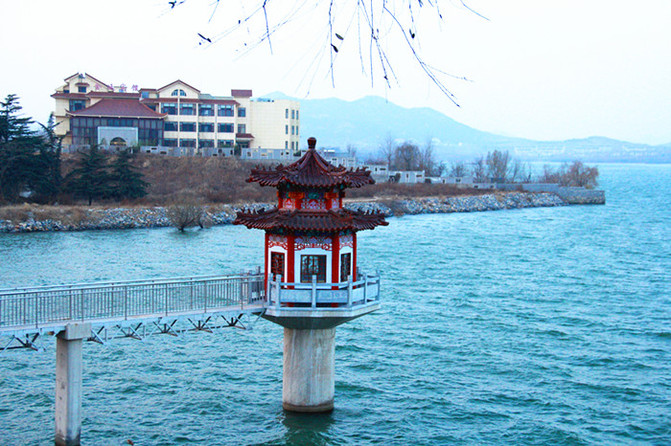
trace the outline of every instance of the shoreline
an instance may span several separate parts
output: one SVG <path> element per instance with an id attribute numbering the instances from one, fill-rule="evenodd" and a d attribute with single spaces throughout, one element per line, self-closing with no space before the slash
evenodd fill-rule
<path id="1" fill-rule="evenodd" d="M 432 197 L 413 199 L 384 199 L 350 202 L 345 204 L 345 208 L 367 212 L 382 212 L 388 217 L 395 216 L 439 213 L 476 212 L 537 207 L 546 207 L 565 206 L 571 204 L 554 194 L 542 192 L 499 192 L 490 194 L 436 198 Z M 0 233 L 23 233 L 123 229 L 139 229 L 167 227 L 172 226 L 166 212 L 166 207 L 151 207 L 98 209 L 94 208 L 73 208 L 82 214 L 76 222 L 71 215 L 61 210 L 62 218 L 41 218 L 28 211 L 28 218 L 18 222 L 0 219 Z M 237 211 L 244 208 L 259 209 L 274 206 L 269 204 L 251 204 L 247 205 L 217 205 L 205 206 L 208 226 L 232 224 Z"/>

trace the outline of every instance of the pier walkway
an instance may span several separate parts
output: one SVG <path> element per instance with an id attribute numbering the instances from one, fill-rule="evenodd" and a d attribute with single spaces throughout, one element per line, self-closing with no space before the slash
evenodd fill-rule
<path id="1" fill-rule="evenodd" d="M 102 342 L 112 338 L 126 337 L 141 338 L 154 334 L 173 334 L 194 330 L 208 330 L 225 326 L 239 326 L 243 315 L 262 314 L 266 308 L 263 273 L 237 275 L 235 276 L 212 276 L 149 280 L 4 289 L 0 289 L 0 335 L 3 339 L 0 351 L 14 348 L 31 347 L 40 335 L 61 333 L 70 324 L 91 324 L 90 340 Z"/>
<path id="2" fill-rule="evenodd" d="M 362 275 L 357 280 L 340 283 L 318 283 L 314 275 L 311 283 L 284 283 L 278 277 L 265 285 L 264 275 L 259 272 L 233 276 L 216 276 L 34 287 L 24 288 L 0 289 L 0 353 L 17 348 L 38 348 L 42 339 L 53 336 L 56 340 L 55 445 L 60 446 L 75 446 L 80 445 L 83 371 L 82 362 L 82 341 L 104 342 L 116 338 L 141 338 L 157 334 L 177 334 L 189 331 L 210 331 L 215 328 L 232 327 L 244 328 L 243 318 L 255 315 L 273 320 L 279 318 L 286 320 L 314 320 L 316 324 L 350 320 L 379 308 L 380 302 L 379 274 L 374 276 Z"/>

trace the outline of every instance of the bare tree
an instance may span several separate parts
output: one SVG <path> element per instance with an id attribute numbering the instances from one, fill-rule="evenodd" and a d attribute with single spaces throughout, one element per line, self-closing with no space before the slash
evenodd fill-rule
<path id="1" fill-rule="evenodd" d="M 395 141 L 391 134 L 387 134 L 379 146 L 379 150 L 380 156 L 387 164 L 391 168 L 393 161 L 394 154 L 395 148 Z"/>
<path id="2" fill-rule="evenodd" d="M 167 216 L 173 226 L 175 226 L 179 231 L 184 232 L 185 228 L 199 226 L 201 229 L 205 227 L 205 211 L 202 205 L 199 204 L 192 200 L 187 200 L 178 204 L 174 204 L 168 207 L 166 211 Z"/>
<path id="3" fill-rule="evenodd" d="M 449 176 L 454 177 L 463 177 L 467 175 L 468 170 L 464 162 L 452 162 L 450 166 Z"/>
<path id="4" fill-rule="evenodd" d="M 473 174 L 476 182 L 482 183 L 487 181 L 486 172 L 486 166 L 485 159 L 481 156 L 473 162 Z"/>
<path id="5" fill-rule="evenodd" d="M 509 171 L 509 180 L 512 182 L 529 182 L 531 178 L 530 170 L 526 164 L 522 162 L 518 159 L 513 159 Z"/>
<path id="6" fill-rule="evenodd" d="M 436 161 L 432 138 L 428 138 L 424 146 L 420 151 L 419 157 L 418 170 L 424 170 L 427 175 L 432 176 L 436 175 L 437 169 L 437 161 Z"/>
<path id="7" fill-rule="evenodd" d="M 587 167 L 580 161 L 574 161 L 568 168 L 563 175 L 561 183 L 568 186 L 584 187 L 591 188 L 595 187 L 598 183 L 599 172 L 597 167 Z"/>
<path id="8" fill-rule="evenodd" d="M 343 44 L 351 39 L 356 43 L 361 69 L 371 80 L 380 79 L 389 87 L 399 82 L 392 63 L 398 53 L 405 53 L 403 59 L 405 64 L 410 59 L 428 79 L 451 101 L 458 106 L 455 96 L 445 83 L 467 78 L 454 75 L 437 68 L 422 57 L 421 40 L 424 34 L 420 26 L 422 16 L 433 16 L 441 26 L 444 21 L 441 0 L 430 1 L 416 0 L 383 0 L 357 1 L 347 0 L 320 2 L 281 2 L 270 0 L 253 0 L 244 2 L 240 12 L 231 25 L 216 36 L 206 36 L 200 33 L 194 33 L 200 44 L 213 44 L 234 34 L 247 34 L 251 42 L 244 42 L 244 51 L 248 52 L 266 43 L 273 53 L 273 36 L 284 28 L 291 28 L 298 19 L 309 15 L 314 21 L 323 23 L 323 35 L 309 37 L 319 43 L 319 49 L 312 59 L 316 61 L 313 67 L 318 67 L 320 59 L 327 55 L 331 83 L 335 84 L 334 68 L 341 52 L 351 48 Z M 451 4 L 487 19 L 467 5 L 465 0 L 460 0 Z M 215 0 L 210 21 L 214 18 L 222 2 Z M 182 0 L 169 2 L 172 10 L 186 2 Z M 227 5 L 228 15 L 229 19 L 231 7 Z"/>
<path id="9" fill-rule="evenodd" d="M 580 161 L 575 161 L 570 165 L 563 163 L 558 169 L 554 169 L 546 164 L 543 169 L 543 173 L 539 178 L 539 182 L 554 183 L 558 183 L 564 186 L 568 186 L 592 188 L 598 185 L 598 180 L 599 172 L 597 167 L 590 167 L 586 166 Z"/>
<path id="10" fill-rule="evenodd" d="M 418 170 L 421 157 L 421 153 L 419 147 L 416 145 L 406 141 L 395 149 L 394 156 L 394 162 L 393 167 L 397 170 Z"/>
<path id="11" fill-rule="evenodd" d="M 562 168 L 557 169 L 553 169 L 550 165 L 543 165 L 543 173 L 538 177 L 538 182 L 543 183 L 558 183 L 561 181 L 562 173 Z"/>
<path id="12" fill-rule="evenodd" d="M 488 152 L 486 159 L 487 175 L 492 181 L 499 182 L 505 182 L 508 177 L 508 167 L 509 169 L 510 156 L 508 151 L 503 152 L 495 149 L 493 152 Z"/>

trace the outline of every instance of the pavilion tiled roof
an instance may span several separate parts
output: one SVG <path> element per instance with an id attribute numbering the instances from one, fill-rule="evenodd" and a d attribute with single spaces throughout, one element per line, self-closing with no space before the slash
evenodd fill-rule
<path id="1" fill-rule="evenodd" d="M 280 165 L 273 169 L 266 169 L 259 167 L 253 168 L 247 182 L 257 182 L 263 186 L 272 186 L 276 187 L 282 184 L 289 184 L 302 187 L 311 187 L 328 188 L 337 186 L 354 187 L 359 187 L 369 184 L 374 184 L 374 180 L 370 176 L 370 172 L 364 168 L 349 170 L 341 166 L 336 167 L 325 160 L 317 152 L 315 148 L 316 144 L 316 138 L 308 138 L 309 149 L 306 154 L 297 161 L 287 166 Z"/>
<path id="2" fill-rule="evenodd" d="M 70 115 L 75 116 L 100 117 L 123 117 L 146 118 L 163 118 L 165 114 L 158 113 L 141 103 L 137 99 L 117 98 L 103 98 L 98 102 L 91 106 L 81 110 L 69 112 Z"/>
<path id="3" fill-rule="evenodd" d="M 387 225 L 384 214 L 380 213 L 365 213 L 350 211 L 346 209 L 320 210 L 309 211 L 305 210 L 279 210 L 275 208 L 270 210 L 254 212 L 239 212 L 233 224 L 240 224 L 250 228 L 266 230 L 280 228 L 293 231 L 305 231 L 328 232 L 347 230 L 359 231 Z"/>

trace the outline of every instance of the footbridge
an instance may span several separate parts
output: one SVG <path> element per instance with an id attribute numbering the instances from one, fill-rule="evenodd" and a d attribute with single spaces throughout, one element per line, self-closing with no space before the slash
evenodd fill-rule
<path id="1" fill-rule="evenodd" d="M 37 350 L 48 337 L 56 337 L 55 445 L 79 445 L 81 426 L 82 341 L 106 342 L 118 338 L 141 338 L 159 334 L 177 335 L 190 331 L 207 331 L 227 327 L 245 328 L 262 316 L 270 319 L 283 316 L 282 312 L 318 313 L 317 317 L 350 319 L 379 308 L 380 302 L 379 275 L 360 275 L 355 282 L 352 278 L 342 283 L 317 283 L 316 276 L 307 284 L 281 282 L 279 277 L 266 283 L 263 272 L 249 273 L 229 276 L 209 276 L 132 281 L 0 289 L 0 354 L 16 348 L 31 348 Z"/>

